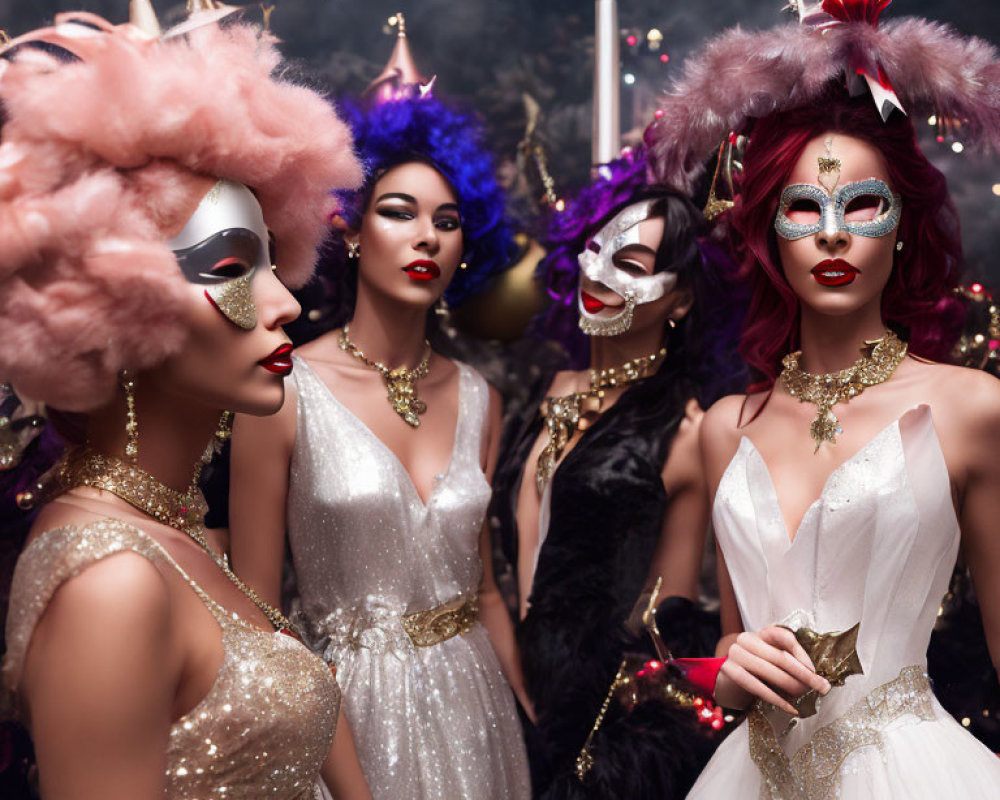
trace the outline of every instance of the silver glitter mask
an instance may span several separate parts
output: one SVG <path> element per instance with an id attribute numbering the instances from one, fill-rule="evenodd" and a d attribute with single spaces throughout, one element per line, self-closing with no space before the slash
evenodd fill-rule
<path id="1" fill-rule="evenodd" d="M 587 247 L 577 258 L 582 272 L 589 280 L 603 285 L 623 298 L 626 304 L 620 313 L 612 317 L 602 317 L 592 314 L 586 310 L 578 293 L 579 327 L 587 335 L 614 336 L 629 330 L 636 306 L 658 300 L 676 285 L 677 273 L 666 270 L 652 275 L 635 276 L 615 265 L 614 258 L 622 249 L 640 243 L 638 224 L 649 218 L 657 200 L 649 199 L 626 207 L 616 215 L 588 242 Z"/>
<path id="2" fill-rule="evenodd" d="M 205 286 L 205 296 L 226 318 L 244 330 L 253 330 L 257 321 L 257 311 L 252 291 L 252 280 L 257 269 L 267 269 L 269 265 L 268 234 L 258 201 L 245 185 L 221 179 L 205 196 L 180 233 L 168 241 L 187 280 L 192 283 Z"/>
<path id="3" fill-rule="evenodd" d="M 831 236 L 841 231 L 869 238 L 880 238 L 893 232 L 899 224 L 902 210 L 902 198 L 883 181 L 875 178 L 849 183 L 830 192 L 816 184 L 794 184 L 787 187 L 782 192 L 774 225 L 777 234 L 787 240 L 795 240 L 814 235 L 822 231 Z M 873 219 L 861 221 L 846 221 L 847 208 L 854 199 L 871 195 L 885 202 L 886 209 Z M 810 224 L 802 224 L 792 221 L 787 214 L 792 205 L 800 201 L 815 203 L 819 210 L 818 220 Z"/>

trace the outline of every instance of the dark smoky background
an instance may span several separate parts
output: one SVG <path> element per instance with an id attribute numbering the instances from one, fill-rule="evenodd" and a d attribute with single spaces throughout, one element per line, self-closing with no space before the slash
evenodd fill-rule
<path id="1" fill-rule="evenodd" d="M 381 71 L 393 47 L 395 31 L 387 22 L 398 11 L 405 13 L 410 44 L 419 69 L 427 76 L 437 75 L 436 93 L 474 107 L 483 116 L 507 181 L 517 183 L 519 146 L 527 123 L 525 96 L 530 96 L 540 109 L 535 140 L 543 146 L 558 194 L 569 193 L 589 177 L 594 9 L 593 0 L 270 0 L 276 4 L 271 27 L 283 41 L 283 51 L 302 66 L 303 72 L 335 95 L 358 94 Z M 735 24 L 753 30 L 793 18 L 782 10 L 783 0 L 619 0 L 619 19 L 622 30 L 622 125 L 626 140 L 635 139 L 655 111 L 657 95 L 683 67 L 685 57 L 712 35 Z M 960 143 L 936 140 L 936 129 L 925 119 L 915 119 L 927 153 L 946 174 L 963 219 L 968 277 L 996 287 L 1000 282 L 1000 269 L 992 255 L 1000 240 L 1000 159 L 959 149 Z M 961 32 L 1000 43 L 1000 4 L 995 0 L 896 0 L 883 18 L 915 14 L 948 23 Z M 117 23 L 127 18 L 127 0 L 33 1 L 1 0 L 0 25 L 13 36 L 49 21 L 57 11 L 80 9 L 81 5 Z M 514 206 L 528 228 L 541 191 L 531 163 Z M 184 4 L 152 0 L 164 25 L 184 18 Z M 205 76 L 210 80 L 224 80 L 226 76 Z"/>

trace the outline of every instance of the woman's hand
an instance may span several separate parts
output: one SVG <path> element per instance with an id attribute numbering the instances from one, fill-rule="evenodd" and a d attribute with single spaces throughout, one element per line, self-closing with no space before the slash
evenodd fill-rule
<path id="1" fill-rule="evenodd" d="M 797 698 L 814 689 L 824 696 L 831 688 L 828 681 L 817 674 L 810 659 L 791 631 L 781 626 L 769 626 L 756 633 L 741 632 L 730 647 L 716 684 L 715 698 L 718 703 L 728 708 L 746 708 L 754 698 L 759 698 L 794 716 L 799 713 L 787 698 Z"/>

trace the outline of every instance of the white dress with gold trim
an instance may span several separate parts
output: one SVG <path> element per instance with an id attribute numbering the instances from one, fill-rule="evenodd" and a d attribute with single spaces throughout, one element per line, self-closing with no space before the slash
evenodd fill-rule
<path id="1" fill-rule="evenodd" d="M 856 650 L 864 673 L 852 675 L 820 701 L 818 714 L 791 723 L 788 715 L 770 708 L 742 725 L 722 744 L 687 797 L 691 800 L 742 798 L 757 800 L 887 800 L 1000 798 L 1000 760 L 962 727 L 937 703 L 926 677 L 926 653 L 932 629 L 956 559 L 960 536 L 946 465 L 928 406 L 919 406 L 886 428 L 832 474 L 791 540 L 765 462 L 748 437 L 744 438 L 721 480 L 713 510 L 713 523 L 732 581 L 745 630 L 755 631 L 775 623 L 822 632 L 846 631 L 860 621 Z"/>

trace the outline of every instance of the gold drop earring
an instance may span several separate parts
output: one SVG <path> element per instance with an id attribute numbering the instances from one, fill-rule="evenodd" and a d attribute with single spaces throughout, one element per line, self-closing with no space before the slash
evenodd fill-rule
<path id="1" fill-rule="evenodd" d="M 132 466 L 137 466 L 138 448 L 138 429 L 135 408 L 135 377 L 129 370 L 123 370 L 120 374 L 119 381 L 125 393 L 126 405 L 126 439 L 125 454 L 127 462 Z"/>

